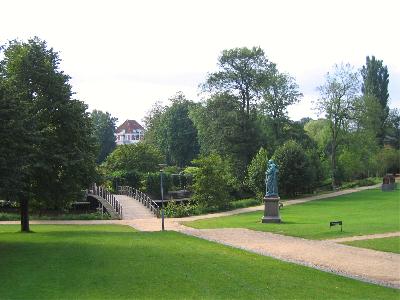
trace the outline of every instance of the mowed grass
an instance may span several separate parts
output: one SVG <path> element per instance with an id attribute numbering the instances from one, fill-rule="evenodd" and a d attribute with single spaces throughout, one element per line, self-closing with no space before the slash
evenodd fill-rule
<path id="1" fill-rule="evenodd" d="M 380 251 L 396 253 L 400 254 L 400 237 L 396 236 L 398 237 L 392 237 L 373 239 L 354 241 L 349 242 L 345 242 L 342 244 L 346 244 L 348 245 L 362 248 L 366 248 Z"/>
<path id="2" fill-rule="evenodd" d="M 264 224 L 260 222 L 263 215 L 263 211 L 242 214 L 225 217 L 206 219 L 190 222 L 186 222 L 185 225 L 196 228 L 245 228 L 262 231 L 267 231 L 287 235 L 301 237 L 311 239 L 325 239 L 341 237 L 398 231 L 400 228 L 399 208 L 400 198 L 400 191 L 383 192 L 378 189 L 372 189 L 332 198 L 308 202 L 301 204 L 284 207 L 280 210 L 283 223 L 279 224 Z M 343 232 L 340 231 L 340 226 L 329 227 L 330 221 L 335 221 L 337 220 L 343 221 Z"/>
<path id="3" fill-rule="evenodd" d="M 7 299 L 187 299 L 374 299 L 398 299 L 400 295 L 397 290 L 366 283 L 305 267 L 277 260 L 173 232 L 139 233 L 127 227 L 112 225 L 73 226 L 69 225 L 31 225 L 35 233 L 18 233 L 18 226 L 2 225 L 0 229 L 0 299 Z"/>

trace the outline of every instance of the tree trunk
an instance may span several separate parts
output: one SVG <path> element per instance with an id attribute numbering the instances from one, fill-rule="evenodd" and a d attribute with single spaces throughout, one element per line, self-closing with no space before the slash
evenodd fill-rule
<path id="1" fill-rule="evenodd" d="M 28 201 L 28 198 L 25 196 L 24 195 L 21 199 L 20 204 L 21 225 L 21 231 L 24 232 L 30 232 L 29 223 Z"/>

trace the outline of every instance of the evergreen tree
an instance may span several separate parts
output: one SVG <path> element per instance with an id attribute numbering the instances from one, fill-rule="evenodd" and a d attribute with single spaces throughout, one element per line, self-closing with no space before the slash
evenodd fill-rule
<path id="1" fill-rule="evenodd" d="M 386 121 L 388 117 L 389 111 L 388 105 L 389 95 L 388 89 L 389 79 L 389 75 L 387 67 L 383 65 L 383 60 L 378 60 L 373 56 L 370 58 L 368 55 L 366 58 L 366 64 L 361 68 L 361 73 L 363 80 L 362 87 L 361 89 L 364 96 L 374 97 L 380 105 L 379 122 L 379 126 L 376 130 L 376 135 L 378 139 L 379 144 L 383 145 L 384 140 L 385 136 L 385 127 Z"/>

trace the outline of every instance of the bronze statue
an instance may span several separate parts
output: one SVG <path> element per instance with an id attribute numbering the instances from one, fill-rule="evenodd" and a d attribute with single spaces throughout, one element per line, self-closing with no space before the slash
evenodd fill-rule
<path id="1" fill-rule="evenodd" d="M 271 158 L 268 162 L 267 166 L 266 177 L 266 197 L 278 197 L 278 174 L 279 170 L 277 166 L 274 161 Z"/>

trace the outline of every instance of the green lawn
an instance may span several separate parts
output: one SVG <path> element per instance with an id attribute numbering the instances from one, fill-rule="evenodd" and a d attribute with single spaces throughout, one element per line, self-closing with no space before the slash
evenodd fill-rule
<path id="1" fill-rule="evenodd" d="M 400 254 L 400 237 L 390 237 L 386 238 L 383 238 L 373 239 L 354 241 L 348 242 L 344 242 L 344 244 L 350 245 L 352 246 L 371 249 L 380 251 L 391 252 Z"/>
<path id="2" fill-rule="evenodd" d="M 203 299 L 259 299 L 263 298 L 276 299 L 399 299 L 400 291 L 358 281 L 262 256 L 173 232 L 138 233 L 127 227 L 112 225 L 75 226 L 69 225 L 31 225 L 35 233 L 19 233 L 16 225 L 1 225 L 0 230 L 0 299 L 144 299 L 188 299 L 192 298 Z"/>
<path id="3" fill-rule="evenodd" d="M 190 222 L 186 222 L 185 225 L 197 228 L 247 228 L 255 230 L 266 231 L 312 239 L 322 239 L 398 231 L 400 228 L 399 210 L 400 198 L 400 191 L 383 192 L 378 189 L 373 189 L 341 196 L 284 207 L 281 211 L 282 224 L 264 224 L 260 222 L 263 215 L 263 211 L 242 214 L 225 217 L 206 219 Z M 329 221 L 343 220 L 343 232 L 341 232 L 339 226 L 329 228 Z"/>

